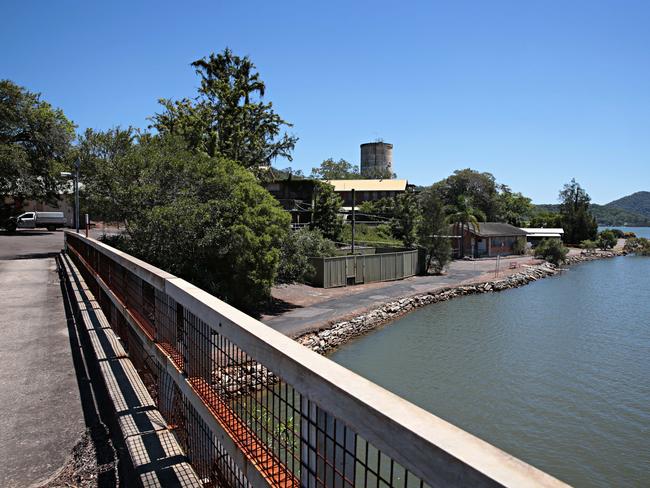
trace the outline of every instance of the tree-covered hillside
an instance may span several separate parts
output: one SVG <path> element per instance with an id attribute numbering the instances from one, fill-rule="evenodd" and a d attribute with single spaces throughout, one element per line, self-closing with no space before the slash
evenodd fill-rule
<path id="1" fill-rule="evenodd" d="M 649 219 L 650 219 L 650 192 L 646 191 L 640 191 L 621 198 L 607 204 L 606 207 L 611 208 L 615 208 L 642 215 Z"/>
<path id="2" fill-rule="evenodd" d="M 592 204 L 590 210 L 600 226 L 650 226 L 650 217 L 611 206 L 611 204 L 604 205 Z M 535 210 L 539 213 L 555 213 L 559 212 L 559 204 L 540 204 L 535 206 Z"/>

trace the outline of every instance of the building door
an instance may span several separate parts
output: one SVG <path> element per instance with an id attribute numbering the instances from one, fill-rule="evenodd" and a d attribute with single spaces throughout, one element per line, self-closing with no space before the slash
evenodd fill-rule
<path id="1" fill-rule="evenodd" d="M 476 240 L 475 253 L 475 257 L 482 257 L 487 255 L 487 239 L 477 238 Z"/>

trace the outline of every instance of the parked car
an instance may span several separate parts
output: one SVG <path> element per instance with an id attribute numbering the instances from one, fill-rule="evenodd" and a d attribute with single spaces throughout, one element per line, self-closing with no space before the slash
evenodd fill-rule
<path id="1" fill-rule="evenodd" d="M 65 226 L 66 220 L 63 212 L 27 212 L 15 217 L 11 217 L 5 225 L 6 229 L 11 232 L 15 231 L 18 228 L 45 228 L 50 231 L 52 231 Z"/>

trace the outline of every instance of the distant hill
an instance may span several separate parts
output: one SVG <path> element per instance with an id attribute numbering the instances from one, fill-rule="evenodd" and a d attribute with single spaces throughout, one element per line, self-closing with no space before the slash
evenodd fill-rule
<path id="1" fill-rule="evenodd" d="M 615 208 L 642 215 L 649 219 L 650 219 L 650 192 L 646 191 L 639 191 L 606 204 L 605 206 L 609 208 Z"/>
<path id="2" fill-rule="evenodd" d="M 650 226 L 650 214 L 646 215 L 629 211 L 615 206 L 611 206 L 614 202 L 605 205 L 591 204 L 590 209 L 600 226 Z M 535 205 L 535 209 L 539 212 L 559 212 L 559 204 L 541 204 Z M 630 197 L 625 197 L 615 202 L 623 200 Z M 648 192 L 638 192 L 643 193 L 650 195 Z"/>

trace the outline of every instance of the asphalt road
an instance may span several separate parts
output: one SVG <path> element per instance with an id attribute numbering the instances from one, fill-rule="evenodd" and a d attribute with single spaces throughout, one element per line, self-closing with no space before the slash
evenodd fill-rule
<path id="1" fill-rule="evenodd" d="M 73 362 L 66 315 L 54 256 L 63 246 L 63 233 L 32 230 L 22 230 L 14 234 L 0 233 L 0 413 L 0 487 L 18 487 L 29 486 L 51 476 L 65 463 L 72 449 L 85 430 L 85 425 L 76 373 Z"/>
<path id="2" fill-rule="evenodd" d="M 277 293 L 278 297 L 287 303 L 289 310 L 274 316 L 263 316 L 262 322 L 290 337 L 295 337 L 321 328 L 332 322 L 344 320 L 380 306 L 390 301 L 401 298 L 434 291 L 438 289 L 473 281 L 494 272 L 496 264 L 495 258 L 471 261 L 461 260 L 452 261 L 447 269 L 447 274 L 443 276 L 416 276 L 403 280 L 331 289 L 313 288 L 302 285 L 290 285 Z M 499 269 L 500 276 L 509 271 L 510 264 L 515 262 L 519 266 L 533 262 L 530 257 L 510 257 L 501 261 Z"/>
<path id="3" fill-rule="evenodd" d="M 21 229 L 13 233 L 8 233 L 0 230 L 0 260 L 34 258 L 48 257 L 60 251 L 63 247 L 64 237 L 63 239 L 64 232 L 59 230 L 51 232 L 44 230 L 35 230 Z"/>
<path id="4" fill-rule="evenodd" d="M 350 294 L 340 295 L 303 308 L 297 308 L 274 317 L 266 317 L 262 319 L 264 323 L 290 337 L 295 337 L 322 327 L 327 323 L 346 318 L 352 315 L 357 315 L 395 299 L 432 291 L 436 289 L 458 284 L 464 281 L 480 276 L 484 271 L 466 263 L 459 263 L 445 276 L 419 276 L 397 281 L 388 282 L 379 288 L 374 286 L 362 291 L 350 290 Z M 360 284 L 357 288 L 365 286 Z"/>

